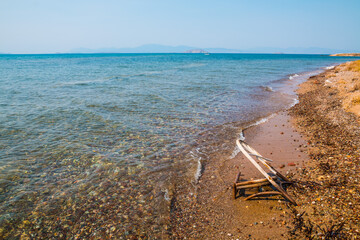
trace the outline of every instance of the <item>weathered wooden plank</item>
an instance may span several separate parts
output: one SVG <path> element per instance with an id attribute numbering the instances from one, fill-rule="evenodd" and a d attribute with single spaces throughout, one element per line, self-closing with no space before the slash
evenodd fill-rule
<path id="1" fill-rule="evenodd" d="M 255 197 L 259 196 L 268 195 L 283 195 L 280 192 L 276 191 L 265 191 L 267 192 L 262 192 L 256 193 L 245 198 L 244 200 L 248 200 Z"/>
<path id="2" fill-rule="evenodd" d="M 239 148 L 241 151 L 248 159 L 258 170 L 281 194 L 287 200 L 295 205 L 297 205 L 296 201 L 290 196 L 286 193 L 284 189 L 273 180 L 269 175 L 256 161 L 250 154 L 250 153 L 261 156 L 258 152 L 243 141 L 237 139 L 236 143 Z M 261 158 L 257 158 L 258 160 L 272 172 L 278 176 L 283 176 L 271 166 L 266 161 Z"/>
<path id="3" fill-rule="evenodd" d="M 261 179 L 251 180 L 241 181 L 237 182 L 237 185 L 243 185 L 257 183 L 263 182 L 267 182 L 269 181 L 265 178 Z M 278 178 L 275 176 L 271 177 L 275 180 Z"/>
<path id="4" fill-rule="evenodd" d="M 256 183 L 252 184 L 240 185 L 236 184 L 236 188 L 239 189 L 243 189 L 252 188 L 264 186 L 270 185 L 272 184 L 268 181 L 264 182 Z"/>

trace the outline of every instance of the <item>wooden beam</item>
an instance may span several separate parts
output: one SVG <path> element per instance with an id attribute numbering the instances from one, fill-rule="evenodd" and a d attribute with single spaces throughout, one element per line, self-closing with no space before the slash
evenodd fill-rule
<path id="1" fill-rule="evenodd" d="M 283 195 L 280 192 L 276 191 L 265 191 L 267 192 L 262 192 L 256 193 L 245 198 L 244 200 L 248 200 L 255 197 L 259 196 L 268 195 Z"/>
<path id="2" fill-rule="evenodd" d="M 236 143 L 239 148 L 241 151 L 248 159 L 258 170 L 281 194 L 287 200 L 295 205 L 297 205 L 296 201 L 289 196 L 282 187 L 277 184 L 269 175 L 256 161 L 249 153 L 252 153 L 261 156 L 260 154 L 243 141 L 237 139 Z M 273 168 L 264 160 L 260 158 L 258 158 L 262 164 L 269 168 L 273 173 L 279 176 L 277 171 Z"/>

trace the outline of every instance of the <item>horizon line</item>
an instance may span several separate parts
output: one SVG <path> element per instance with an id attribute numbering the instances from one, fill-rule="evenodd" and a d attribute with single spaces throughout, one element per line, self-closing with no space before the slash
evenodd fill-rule
<path id="1" fill-rule="evenodd" d="M 60 54 L 67 55 L 72 55 L 81 54 L 85 55 L 96 54 L 187 54 L 191 55 L 202 54 L 207 54 L 205 53 L 174 52 L 91 52 L 87 53 L 81 52 L 60 52 L 38 53 L 5 53 L 1 52 L 0 55 L 56 55 L 54 54 L 62 55 Z M 210 54 L 264 54 L 285 55 L 331 55 L 334 53 L 293 53 L 271 52 L 207 52 Z M 336 54 L 341 54 L 344 52 L 339 52 Z M 356 51 L 354 52 L 350 52 L 353 53 L 357 53 Z"/>

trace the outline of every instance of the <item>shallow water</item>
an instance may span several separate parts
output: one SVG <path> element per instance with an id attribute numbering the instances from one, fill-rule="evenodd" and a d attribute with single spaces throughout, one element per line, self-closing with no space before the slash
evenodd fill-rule
<path id="1" fill-rule="evenodd" d="M 293 86 L 304 80 L 304 73 L 316 70 L 352 59 L 314 55 L 236 54 L 123 54 L 61 54 L 57 55 L 0 55 L 0 236 L 17 238 L 23 234 L 40 238 L 80 236 L 125 236 L 129 235 L 162 236 L 166 230 L 174 185 L 181 181 L 193 186 L 201 175 L 202 167 L 212 153 L 219 152 L 231 152 L 234 146 L 232 140 L 240 128 L 274 112 L 284 109 L 294 103 Z"/>

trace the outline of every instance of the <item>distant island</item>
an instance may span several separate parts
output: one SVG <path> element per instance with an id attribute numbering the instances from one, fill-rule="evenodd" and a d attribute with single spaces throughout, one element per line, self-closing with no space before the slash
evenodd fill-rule
<path id="1" fill-rule="evenodd" d="M 154 44 L 148 44 L 140 46 L 131 48 L 101 48 L 97 49 L 81 48 L 72 49 L 69 53 L 242 53 L 242 51 L 236 49 L 218 48 L 206 48 L 206 49 L 198 47 L 181 45 L 179 46 L 173 46 Z"/>
<path id="2" fill-rule="evenodd" d="M 183 52 L 186 53 L 203 53 L 205 54 L 209 53 L 209 52 L 202 49 L 191 49 Z"/>
<path id="3" fill-rule="evenodd" d="M 360 57 L 360 53 L 340 53 L 336 54 L 332 54 L 329 56 L 345 56 L 347 57 L 351 56 Z"/>

